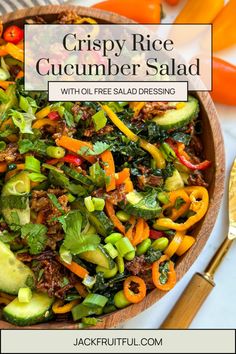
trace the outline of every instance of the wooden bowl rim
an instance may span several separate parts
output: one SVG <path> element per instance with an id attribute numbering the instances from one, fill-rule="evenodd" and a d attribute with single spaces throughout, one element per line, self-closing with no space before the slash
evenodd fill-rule
<path id="1" fill-rule="evenodd" d="M 200 100 L 205 110 L 211 128 L 213 139 L 212 143 L 215 156 L 215 177 L 212 194 L 208 211 L 202 223 L 199 228 L 198 234 L 198 239 L 204 240 L 200 244 L 196 243 L 193 247 L 190 253 L 187 253 L 183 261 L 179 262 L 176 267 L 178 281 L 184 276 L 198 257 L 209 238 L 217 217 L 224 189 L 225 167 L 225 162 L 224 143 L 216 110 L 213 102 L 208 92 L 197 92 L 196 95 Z M 18 10 L 12 13 L 7 14 L 2 17 L 3 24 L 30 17 L 50 15 L 55 15 L 65 11 L 75 11 L 82 16 L 91 17 L 112 23 L 135 23 L 135 22 L 122 16 L 109 12 L 87 7 L 70 5 L 48 5 Z M 152 305 L 165 295 L 165 292 L 159 292 L 153 289 L 141 303 L 132 305 L 124 309 L 119 310 L 111 314 L 105 315 L 94 329 L 102 329 L 115 327 L 123 322 L 128 320 L 142 312 Z M 27 327 L 18 327 L 10 324 L 4 321 L 0 321 L 0 328 L 5 329 L 78 329 L 78 324 L 69 322 L 50 322 Z"/>

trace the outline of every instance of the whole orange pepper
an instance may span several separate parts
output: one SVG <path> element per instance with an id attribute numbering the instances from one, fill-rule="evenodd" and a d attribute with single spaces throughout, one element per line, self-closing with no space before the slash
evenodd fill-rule
<path id="1" fill-rule="evenodd" d="M 217 16 L 213 22 L 213 51 L 215 51 L 223 49 L 231 46 L 235 44 L 236 44 L 236 22 L 235 18 L 236 12 L 236 0 L 230 0 L 221 11 Z"/>
<path id="2" fill-rule="evenodd" d="M 185 5 L 176 18 L 174 22 L 177 23 L 211 23 L 222 8 L 223 8 L 224 4 L 224 0 L 205 0 L 204 2 L 201 0 L 188 0 Z"/>
<path id="3" fill-rule="evenodd" d="M 235 91 L 236 83 L 236 66 L 216 57 L 213 57 L 213 89 L 211 95 L 214 101 L 225 104 L 230 105 L 236 105 L 236 89 Z"/>
<path id="4" fill-rule="evenodd" d="M 161 17 L 161 7 L 160 0 L 138 0 L 140 1 L 134 0 L 107 0 L 94 5 L 92 7 L 103 10 L 113 12 L 131 19 L 137 22 L 142 23 L 160 23 Z"/>

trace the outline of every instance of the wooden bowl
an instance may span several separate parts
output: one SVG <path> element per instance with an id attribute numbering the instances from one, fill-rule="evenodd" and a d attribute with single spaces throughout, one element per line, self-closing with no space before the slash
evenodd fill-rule
<path id="1" fill-rule="evenodd" d="M 207 172 L 206 179 L 209 184 L 210 203 L 208 211 L 205 217 L 194 230 L 193 234 L 197 239 L 197 241 L 190 251 L 179 259 L 176 265 L 177 279 L 180 280 L 189 269 L 199 255 L 206 243 L 209 237 L 215 222 L 219 209 L 224 187 L 224 170 L 225 166 L 224 145 L 220 127 L 215 107 L 210 95 L 206 92 L 193 93 L 199 99 L 201 108 L 201 117 L 203 124 L 203 133 L 202 138 L 204 146 L 205 157 L 212 161 L 212 166 Z M 116 14 L 103 11 L 96 9 L 77 6 L 44 6 L 20 10 L 3 16 L 3 23 L 7 26 L 11 24 L 22 25 L 26 18 L 30 18 L 37 15 L 43 17 L 49 22 L 55 20 L 56 15 L 64 11 L 71 10 L 75 10 L 79 15 L 96 19 L 99 23 L 130 23 L 132 21 Z M 115 327 L 143 311 L 163 297 L 167 293 L 156 290 L 152 290 L 141 303 L 132 305 L 126 308 L 107 315 L 102 317 L 102 321 L 94 328 L 98 329 Z M 50 322 L 23 328 L 38 329 L 78 329 L 78 324 L 70 322 Z M 12 325 L 4 321 L 0 321 L 0 328 L 4 329 L 11 328 L 21 328 Z"/>

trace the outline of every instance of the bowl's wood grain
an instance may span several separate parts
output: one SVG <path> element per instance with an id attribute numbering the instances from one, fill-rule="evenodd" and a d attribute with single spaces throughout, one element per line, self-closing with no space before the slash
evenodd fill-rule
<path id="1" fill-rule="evenodd" d="M 203 124 L 203 140 L 205 157 L 213 162 L 211 167 L 207 173 L 206 177 L 209 184 L 210 204 L 208 211 L 204 219 L 193 231 L 192 233 L 198 240 L 188 253 L 178 260 L 176 267 L 178 281 L 180 280 L 188 270 L 201 252 L 209 237 L 215 222 L 219 209 L 223 193 L 224 183 L 224 170 L 225 166 L 224 145 L 220 126 L 215 107 L 210 96 L 207 92 L 199 92 L 194 95 L 200 100 L 201 108 L 201 117 Z M 14 24 L 23 25 L 25 18 L 42 15 L 49 22 L 55 19 L 55 15 L 61 12 L 69 10 L 75 10 L 80 16 L 92 17 L 99 22 L 108 23 L 127 23 L 132 21 L 118 15 L 96 9 L 88 8 L 77 6 L 47 6 L 43 7 L 38 7 L 20 10 L 2 17 L 4 25 Z M 94 328 L 96 329 L 116 327 L 121 323 L 137 315 L 159 300 L 166 293 L 153 289 L 141 303 L 133 305 L 103 317 L 101 322 Z M 51 322 L 27 327 L 31 329 L 78 329 L 77 323 L 54 322 Z M 21 328 L 12 325 L 4 321 L 0 321 L 0 328 L 5 329 L 11 329 Z"/>

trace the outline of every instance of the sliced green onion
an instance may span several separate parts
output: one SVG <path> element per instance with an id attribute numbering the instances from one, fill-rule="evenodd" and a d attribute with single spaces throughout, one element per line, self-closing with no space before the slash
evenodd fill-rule
<path id="1" fill-rule="evenodd" d="M 96 281 L 96 278 L 88 275 L 83 279 L 82 283 L 87 287 L 90 288 L 92 288 Z"/>
<path id="2" fill-rule="evenodd" d="M 43 162 L 42 167 L 50 170 L 56 171 L 57 173 L 64 174 L 64 172 L 56 167 L 52 165 L 45 163 L 44 164 Z"/>
<path id="3" fill-rule="evenodd" d="M 40 161 L 34 157 L 32 156 L 26 156 L 25 161 L 25 168 L 26 170 L 38 173 L 40 173 Z"/>
<path id="4" fill-rule="evenodd" d="M 93 315 L 101 315 L 102 313 L 102 308 L 100 307 L 93 307 L 95 308 L 88 307 L 83 304 L 79 304 L 74 307 L 73 306 L 72 312 L 73 320 L 76 321 L 80 320 L 81 318 Z"/>
<path id="5" fill-rule="evenodd" d="M 63 215 L 64 213 L 64 211 L 61 204 L 59 202 L 57 198 L 54 194 L 50 193 L 48 193 L 48 196 L 51 201 L 56 209 L 58 209 Z"/>
<path id="6" fill-rule="evenodd" d="M 99 321 L 100 320 L 94 317 L 83 317 L 82 320 L 81 320 L 84 325 L 92 326 L 96 325 Z"/>
<path id="7" fill-rule="evenodd" d="M 52 146 L 48 146 L 46 152 L 49 157 L 55 158 L 59 159 L 64 157 L 65 155 L 65 149 L 64 149 L 61 147 Z"/>
<path id="8" fill-rule="evenodd" d="M 117 310 L 115 306 L 113 305 L 106 305 L 103 309 L 103 313 L 106 314 L 113 312 Z"/>
<path id="9" fill-rule="evenodd" d="M 95 209 L 91 196 L 87 196 L 89 197 L 84 198 L 84 203 L 86 207 L 89 212 L 93 212 Z"/>
<path id="10" fill-rule="evenodd" d="M 20 288 L 18 292 L 18 299 L 20 303 L 29 303 L 32 297 L 32 292 L 30 288 Z"/>
<path id="11" fill-rule="evenodd" d="M 135 257 L 135 251 L 132 251 L 130 252 L 125 255 L 125 259 L 129 261 L 133 260 Z"/>
<path id="12" fill-rule="evenodd" d="M 5 81 L 10 77 L 8 72 L 5 70 L 1 68 L 0 69 L 0 79 L 1 81 Z"/>
<path id="13" fill-rule="evenodd" d="M 123 222 L 125 222 L 129 220 L 130 219 L 130 215 L 125 212 L 120 210 L 120 211 L 117 212 L 116 215 L 119 220 Z"/>
<path id="14" fill-rule="evenodd" d="M 106 279 L 114 277 L 117 274 L 118 268 L 116 264 L 115 265 L 112 269 L 108 269 L 101 266 L 97 266 L 96 269 L 96 273 L 102 272 L 103 273 L 103 277 Z"/>
<path id="15" fill-rule="evenodd" d="M 110 243 L 114 245 L 116 242 L 122 238 L 123 238 L 123 235 L 120 233 L 113 233 L 111 234 L 104 239 L 105 243 Z"/>
<path id="16" fill-rule="evenodd" d="M 33 172 L 29 174 L 29 177 L 32 182 L 42 182 L 46 180 L 47 178 L 46 176 L 40 173 L 37 173 Z"/>
<path id="17" fill-rule="evenodd" d="M 6 143 L 4 141 L 0 141 L 0 151 L 2 151 L 6 149 Z"/>
<path id="18" fill-rule="evenodd" d="M 105 112 L 102 110 L 99 111 L 92 116 L 93 122 L 94 122 L 95 130 L 97 131 L 105 127 L 107 122 L 107 117 L 106 119 Z"/>
<path id="19" fill-rule="evenodd" d="M 68 194 L 66 195 L 68 200 L 68 202 L 72 203 L 76 198 L 70 193 L 66 193 Z"/>
<path id="20" fill-rule="evenodd" d="M 98 198 L 94 197 L 93 196 L 92 201 L 94 205 L 95 210 L 102 211 L 104 208 L 105 204 L 105 200 L 101 198 Z"/>
<path id="21" fill-rule="evenodd" d="M 170 146 L 170 145 L 164 142 L 164 143 L 161 144 L 160 148 L 159 148 L 163 156 L 167 162 L 171 162 L 176 159 L 176 155 L 174 151 Z"/>
<path id="22" fill-rule="evenodd" d="M 112 259 L 116 258 L 118 255 L 118 253 L 114 246 L 111 243 L 107 243 L 103 248 L 106 250 Z"/>
<path id="23" fill-rule="evenodd" d="M 128 253 L 136 250 L 134 248 L 133 246 L 127 237 L 123 237 L 122 239 L 118 240 L 115 244 L 116 247 L 120 255 L 123 257 Z"/>
<path id="24" fill-rule="evenodd" d="M 59 250 L 59 253 L 60 257 L 62 260 L 63 261 L 68 264 L 71 264 L 72 260 L 72 256 L 69 250 L 67 250 L 62 244 Z"/>
<path id="25" fill-rule="evenodd" d="M 83 305 L 90 307 L 99 307 L 103 308 L 106 304 L 108 300 L 108 298 L 102 295 L 98 294 L 91 293 L 87 295 L 83 302 Z"/>
<path id="26" fill-rule="evenodd" d="M 123 257 L 122 258 L 119 254 L 116 259 L 116 261 L 118 268 L 119 273 L 122 274 L 124 272 L 125 268 L 124 260 Z"/>
<path id="27" fill-rule="evenodd" d="M 169 199 L 168 194 L 164 192 L 159 192 L 161 193 L 158 193 L 157 197 L 160 202 L 164 204 L 168 204 L 169 203 Z"/>
<path id="28" fill-rule="evenodd" d="M 10 98 L 9 97 L 1 87 L 0 89 L 0 101 L 1 103 L 5 103 L 9 102 Z"/>

